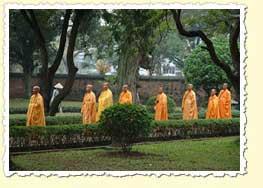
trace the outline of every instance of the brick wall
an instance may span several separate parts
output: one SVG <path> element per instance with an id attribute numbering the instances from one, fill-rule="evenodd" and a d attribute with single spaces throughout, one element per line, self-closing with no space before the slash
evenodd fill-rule
<path id="1" fill-rule="evenodd" d="M 158 77 L 140 76 L 139 86 L 140 86 L 139 90 L 140 99 L 144 102 L 147 98 L 151 96 L 156 95 L 158 88 L 158 86 L 162 84 L 164 86 L 164 90 L 167 95 L 172 95 L 176 101 L 177 105 L 181 105 L 181 99 L 185 89 L 184 79 L 181 77 Z M 71 91 L 69 95 L 68 95 L 66 99 L 71 100 L 82 100 L 86 84 L 89 83 L 93 84 L 94 88 L 94 92 L 96 93 L 100 90 L 101 86 L 104 81 L 104 77 L 99 75 L 77 75 Z M 10 98 L 22 98 L 24 95 L 24 89 L 23 74 L 11 73 L 9 79 L 9 85 L 10 89 L 9 92 Z M 63 86 L 68 76 L 65 75 L 57 75 L 54 82 L 55 83 L 60 82 Z M 38 77 L 33 76 L 32 85 L 38 85 L 39 81 Z M 204 97 L 204 92 L 201 90 L 197 92 L 200 102 L 203 95 Z M 112 87 L 113 95 L 118 96 L 115 89 Z"/>

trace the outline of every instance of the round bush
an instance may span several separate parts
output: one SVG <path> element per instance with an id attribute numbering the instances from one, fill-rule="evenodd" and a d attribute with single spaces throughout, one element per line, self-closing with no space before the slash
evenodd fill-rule
<path id="1" fill-rule="evenodd" d="M 113 142 L 121 146 L 124 152 L 128 152 L 132 149 L 132 144 L 139 138 L 148 136 L 151 130 L 151 125 L 152 119 L 145 108 L 141 105 L 127 104 L 116 104 L 104 110 L 101 116 L 100 120 L 99 125 L 102 129 L 107 135 L 111 136 Z"/>
<path id="2" fill-rule="evenodd" d="M 147 110 L 151 113 L 154 113 L 155 112 L 154 109 L 155 102 L 156 98 L 156 96 L 153 96 L 149 98 L 146 102 L 146 106 Z M 175 111 L 176 104 L 175 103 L 172 97 L 168 96 L 167 95 L 168 103 L 168 112 L 170 113 L 174 113 Z"/>

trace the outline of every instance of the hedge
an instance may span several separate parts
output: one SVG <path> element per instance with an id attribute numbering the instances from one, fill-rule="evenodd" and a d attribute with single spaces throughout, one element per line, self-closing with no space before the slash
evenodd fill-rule
<path id="1" fill-rule="evenodd" d="M 47 116 L 46 119 L 46 125 L 64 125 L 77 124 L 81 124 L 82 120 L 81 119 L 81 115 L 75 114 L 74 115 L 58 116 Z M 26 124 L 26 116 L 10 116 L 9 121 L 9 126 L 25 126 Z M 170 113 L 169 116 L 169 120 L 181 120 L 182 118 L 182 113 Z M 233 118 L 236 118 L 240 116 L 239 111 L 232 111 Z M 199 119 L 204 119 L 205 117 L 205 112 L 200 112 L 199 115 Z M 154 114 L 152 114 L 152 117 L 154 117 Z"/>
<path id="2" fill-rule="evenodd" d="M 9 109 L 9 113 L 12 114 L 26 114 L 27 112 L 27 107 L 10 107 Z M 69 106 L 63 106 L 63 112 L 79 112 L 81 111 L 81 107 Z"/>
<path id="3" fill-rule="evenodd" d="M 74 125 L 57 125 L 42 127 L 36 127 L 14 126 L 10 127 L 9 137 L 10 137 L 9 143 L 10 151 L 15 151 L 36 150 L 52 148 L 78 147 L 110 144 L 111 138 L 103 132 L 99 125 L 94 125 L 84 126 L 80 124 L 76 124 Z M 152 130 L 150 136 L 146 138 L 141 138 L 137 141 L 145 141 L 168 140 L 192 138 L 210 137 L 221 136 L 239 135 L 240 131 L 239 118 L 232 118 L 234 119 L 206 120 L 193 120 L 187 121 L 181 120 L 153 121 L 151 125 Z"/>
<path id="4" fill-rule="evenodd" d="M 47 116 L 46 119 L 46 125 L 64 125 L 77 124 L 81 124 L 82 122 L 81 115 L 79 114 L 80 115 L 73 114 L 75 115 L 67 116 Z M 9 120 L 9 126 L 25 126 L 26 124 L 26 116 L 22 116 L 20 117 L 10 117 Z"/>

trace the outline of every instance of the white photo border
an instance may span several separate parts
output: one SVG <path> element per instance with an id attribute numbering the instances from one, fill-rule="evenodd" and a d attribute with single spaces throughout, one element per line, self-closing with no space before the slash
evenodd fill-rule
<path id="1" fill-rule="evenodd" d="M 247 6 L 243 4 L 238 4 L 230 3 L 226 4 L 212 3 L 188 3 L 184 4 L 174 3 L 164 3 L 134 4 L 127 3 L 105 4 L 100 3 L 96 4 L 89 3 L 81 4 L 60 4 L 56 3 L 52 4 L 51 3 L 33 4 L 22 4 L 6 3 L 4 6 L 4 44 L 3 48 L 4 56 L 4 84 L 3 98 L 4 104 L 3 121 L 4 129 L 3 133 L 4 137 L 3 143 L 4 153 L 3 160 L 5 176 L 9 177 L 15 175 L 22 176 L 56 176 L 60 177 L 77 176 L 105 176 L 120 177 L 140 175 L 147 176 L 155 176 L 159 177 L 164 176 L 178 176 L 182 175 L 196 177 L 205 177 L 209 176 L 220 177 L 226 176 L 235 177 L 247 174 L 247 161 L 245 156 L 247 148 L 246 126 L 247 124 L 246 108 L 247 94 L 246 89 L 247 85 L 246 68 L 247 51 L 245 46 L 247 34 L 245 23 L 245 19 L 247 8 Z M 10 171 L 9 166 L 9 10 L 11 9 L 240 9 L 240 64 L 241 62 L 240 71 L 240 137 L 240 171 Z"/>

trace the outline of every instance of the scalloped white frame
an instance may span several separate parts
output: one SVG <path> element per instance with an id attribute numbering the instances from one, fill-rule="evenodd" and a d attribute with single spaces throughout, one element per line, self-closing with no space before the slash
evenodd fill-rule
<path id="1" fill-rule="evenodd" d="M 247 174 L 247 161 L 245 157 L 247 148 L 246 127 L 247 123 L 246 110 L 246 105 L 247 95 L 246 88 L 247 84 L 246 75 L 246 65 L 245 61 L 247 57 L 245 45 L 247 32 L 245 25 L 245 19 L 247 7 L 243 4 L 235 4 L 231 3 L 227 4 L 207 3 L 189 3 L 185 4 L 171 3 L 163 3 L 135 4 L 125 3 L 108 4 L 104 3 L 92 4 L 64 4 L 53 3 L 55 4 L 44 3 L 35 5 L 31 4 L 18 4 L 6 3 L 4 7 L 4 51 L 4 107 L 3 117 L 4 133 L 3 131 L 4 139 L 4 146 L 5 150 L 3 158 L 5 176 L 9 177 L 15 175 L 15 174 L 22 177 L 34 175 L 35 176 L 57 176 L 61 177 L 76 176 L 108 176 L 119 177 L 140 175 L 147 176 L 155 176 L 159 177 L 164 176 L 178 176 L 182 175 L 196 177 L 205 177 L 209 176 L 220 177 L 226 176 L 235 177 Z M 240 73 L 240 83 L 241 87 L 240 92 L 240 114 L 240 171 L 10 171 L 9 168 L 9 9 L 240 9 L 240 56 L 241 60 Z"/>

